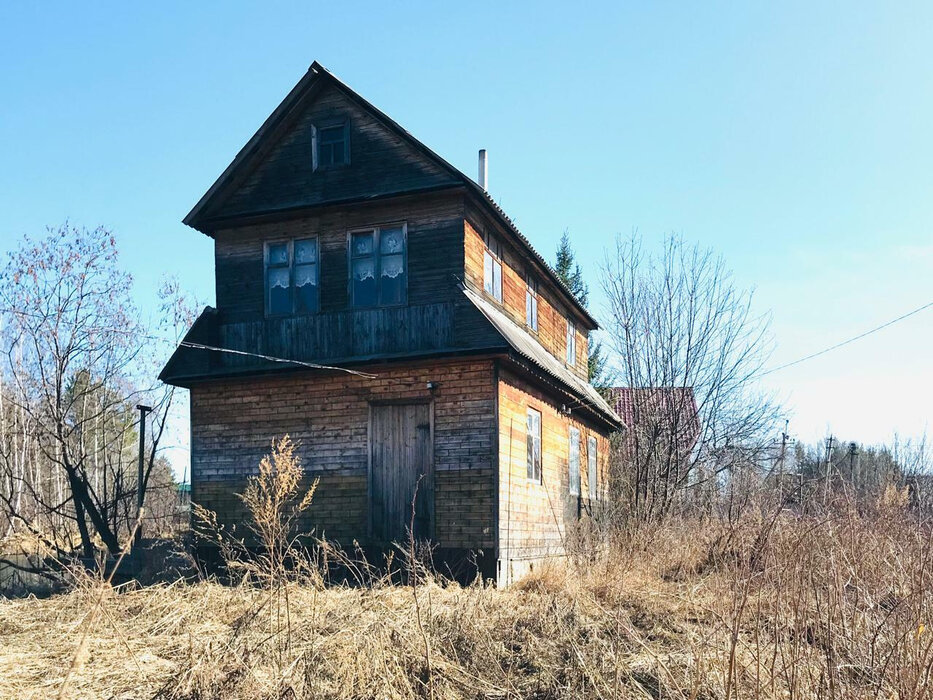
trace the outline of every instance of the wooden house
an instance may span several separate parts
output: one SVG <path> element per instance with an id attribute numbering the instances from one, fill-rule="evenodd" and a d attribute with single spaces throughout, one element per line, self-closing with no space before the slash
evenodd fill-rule
<path id="1" fill-rule="evenodd" d="M 217 308 L 205 308 L 162 372 L 163 381 L 190 389 L 192 499 L 232 523 L 243 517 L 237 495 L 274 438 L 288 433 L 297 442 L 305 470 L 321 481 L 306 523 L 318 534 L 342 543 L 378 547 L 406 541 L 412 521 L 416 538 L 430 540 L 437 563 L 476 562 L 484 576 L 506 583 L 544 557 L 563 554 L 566 535 L 606 491 L 609 434 L 622 425 L 618 415 L 587 382 L 587 337 L 597 324 L 480 184 L 461 173 L 315 62 L 183 221 L 214 240 Z"/>

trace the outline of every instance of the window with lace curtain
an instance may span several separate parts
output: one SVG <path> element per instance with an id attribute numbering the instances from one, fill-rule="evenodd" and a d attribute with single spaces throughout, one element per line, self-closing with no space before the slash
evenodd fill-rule
<path id="1" fill-rule="evenodd" d="M 404 223 L 352 231 L 350 235 L 350 293 L 352 307 L 366 307 L 400 305 L 407 302 L 407 271 L 406 248 L 407 230 Z"/>

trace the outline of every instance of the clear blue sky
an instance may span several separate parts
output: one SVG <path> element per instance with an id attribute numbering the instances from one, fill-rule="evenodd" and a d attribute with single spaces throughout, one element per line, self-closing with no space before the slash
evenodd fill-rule
<path id="1" fill-rule="evenodd" d="M 592 287 L 605 245 L 635 227 L 650 241 L 672 231 L 720 250 L 744 286 L 757 286 L 759 309 L 773 311 L 776 365 L 825 347 L 933 299 L 933 3 L 592 3 L 585 10 L 568 3 L 116 3 L 5 3 L 0 8 L 0 240 L 5 250 L 23 233 L 39 233 L 48 224 L 108 225 L 117 233 L 142 306 L 152 310 L 159 277 L 170 272 L 209 303 L 213 301 L 211 240 L 181 224 L 181 219 L 315 58 L 454 164 L 473 175 L 478 147 L 490 149 L 490 191 L 549 259 L 564 228 L 569 228 Z M 933 393 L 933 313 L 927 312 L 864 341 L 768 378 L 792 410 L 791 432 L 808 441 L 832 431 L 842 438 L 875 442 L 924 430 Z"/>

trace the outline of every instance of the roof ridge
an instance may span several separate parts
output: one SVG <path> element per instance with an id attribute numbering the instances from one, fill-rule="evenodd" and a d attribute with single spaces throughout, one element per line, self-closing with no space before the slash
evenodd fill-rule
<path id="1" fill-rule="evenodd" d="M 395 131 L 469 188 L 518 239 L 566 297 L 566 301 L 595 328 L 599 328 L 599 323 L 573 293 L 543 256 L 536 250 L 529 240 L 486 190 L 466 174 L 432 149 L 315 59 L 302 77 L 237 154 L 231 162 L 182 221 L 195 229 L 198 218 L 210 200 L 221 191 L 236 170 L 250 159 L 267 133 L 287 118 L 306 92 L 312 88 L 320 77 L 328 79 L 352 99 L 357 101 L 387 127 Z"/>
<path id="2" fill-rule="evenodd" d="M 481 198 L 507 226 L 529 250 L 539 263 L 553 279 L 573 304 L 595 328 L 599 328 L 599 323 L 579 300 L 544 257 L 536 250 L 531 242 L 519 229 L 513 220 L 494 199 L 491 194 L 468 175 L 445 159 L 380 109 L 367 100 L 358 92 L 318 62 L 314 61 L 310 69 L 318 69 L 335 81 L 387 122 L 414 142 L 431 157 L 435 159 L 459 178 Z"/>

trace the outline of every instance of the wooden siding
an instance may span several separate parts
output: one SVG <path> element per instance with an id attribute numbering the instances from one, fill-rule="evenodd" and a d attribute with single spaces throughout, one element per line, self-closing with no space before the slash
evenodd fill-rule
<path id="1" fill-rule="evenodd" d="M 301 361 L 318 362 L 437 351 L 453 346 L 453 303 L 437 303 L 406 306 L 356 310 L 225 324 L 219 325 L 218 342 L 221 348 Z M 212 369 L 257 368 L 273 365 L 253 355 L 238 355 L 230 353 L 214 353 Z"/>
<path id="2" fill-rule="evenodd" d="M 561 413 L 553 400 L 539 389 L 510 371 L 504 369 L 499 372 L 498 399 L 499 431 L 499 525 L 500 559 L 514 576 L 529 562 L 564 553 L 567 538 L 574 537 L 579 519 L 590 519 L 598 505 L 590 502 L 587 464 L 589 436 L 597 439 L 598 493 L 604 494 L 607 486 L 609 446 L 606 432 L 572 414 L 568 416 Z M 541 413 L 542 453 L 542 478 L 540 483 L 527 479 L 527 438 L 526 419 L 528 407 Z M 572 426 L 580 431 L 580 462 L 581 482 L 580 497 L 571 496 L 569 490 L 569 431 Z M 500 581 L 505 582 L 513 577 L 500 570 Z"/>
<path id="3" fill-rule="evenodd" d="M 321 477 L 321 483 L 304 525 L 350 545 L 351 539 L 367 540 L 369 443 L 369 413 L 372 403 L 432 401 L 434 414 L 435 541 L 444 548 L 495 548 L 496 489 L 495 472 L 495 387 L 491 360 L 459 360 L 373 366 L 368 369 L 377 375 L 374 379 L 348 375 L 312 373 L 210 382 L 196 385 L 191 391 L 192 467 L 192 500 L 218 513 L 222 523 L 243 523 L 242 505 L 235 494 L 242 491 L 248 476 L 256 473 L 260 459 L 269 451 L 271 439 L 288 433 L 299 445 L 298 453 L 310 478 Z M 437 385 L 433 394 L 426 388 L 429 380 Z"/>
<path id="4" fill-rule="evenodd" d="M 203 216 L 208 219 L 265 212 L 294 207 L 319 205 L 324 203 L 453 185 L 459 182 L 440 165 L 387 128 L 334 85 L 329 85 L 311 96 L 291 125 L 236 189 L 217 200 Z M 313 126 L 321 124 L 330 124 L 349 119 L 350 143 L 350 162 L 345 166 L 314 170 L 312 155 Z"/>
<path id="5" fill-rule="evenodd" d="M 511 319 L 534 335 L 544 348 L 563 363 L 566 358 L 566 327 L 567 307 L 561 304 L 556 293 L 545 277 L 534 270 L 527 255 L 510 246 L 507 239 L 499 235 L 499 240 L 502 245 L 502 276 L 503 298 L 501 303 L 486 294 L 488 299 L 500 306 Z M 481 225 L 467 219 L 464 223 L 464 279 L 468 285 L 483 294 L 484 256 L 485 246 Z M 587 379 L 587 351 L 588 336 L 579 319 L 574 313 L 576 325 L 576 363 L 570 368 L 580 377 Z M 530 272 L 538 283 L 538 328 L 537 333 L 526 325 L 526 278 Z"/>
<path id="6" fill-rule="evenodd" d="M 405 221 L 407 226 L 408 303 L 416 305 L 453 299 L 463 267 L 463 205 L 461 196 L 439 193 L 417 197 L 402 197 L 389 202 L 362 204 L 352 207 L 340 207 L 307 213 L 278 221 L 220 230 L 215 233 L 215 266 L 217 307 L 229 322 L 261 319 L 265 316 L 263 250 L 265 241 L 318 236 L 320 251 L 320 287 L 321 311 L 343 311 L 349 307 L 348 231 L 359 228 Z"/>

